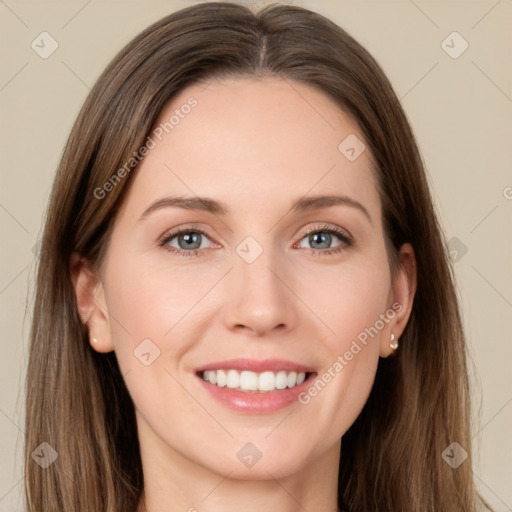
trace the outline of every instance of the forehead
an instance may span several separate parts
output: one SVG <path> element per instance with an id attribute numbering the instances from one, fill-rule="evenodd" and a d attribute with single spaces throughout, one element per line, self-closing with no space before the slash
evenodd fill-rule
<path id="1" fill-rule="evenodd" d="M 367 147 L 362 151 L 364 139 L 356 123 L 339 108 L 327 95 L 312 87 L 292 80 L 272 77 L 250 78 L 223 79 L 194 84 L 184 89 L 168 103 L 161 113 L 150 136 L 154 144 L 137 168 L 128 201 L 139 214 L 148 202 L 166 195 L 208 196 L 218 198 L 240 212 L 248 210 L 254 213 L 275 204 L 283 205 L 300 196 L 339 193 L 353 197 L 378 214 L 379 200 L 372 170 L 372 157 Z M 353 147 L 357 157 L 347 158 L 346 147 Z"/>

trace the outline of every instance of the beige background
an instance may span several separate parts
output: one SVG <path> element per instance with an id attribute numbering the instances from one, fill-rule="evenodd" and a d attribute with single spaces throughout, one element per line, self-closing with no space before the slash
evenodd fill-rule
<path id="1" fill-rule="evenodd" d="M 479 488 L 499 512 L 512 510 L 512 350 L 511 338 L 512 320 L 511 232 L 512 208 L 511 138 L 512 128 L 512 0 L 489 1 L 318 1 L 296 0 L 292 3 L 311 8 L 333 19 L 361 42 L 379 61 L 390 78 L 411 121 L 423 153 L 446 236 L 459 251 L 455 266 L 474 366 L 474 402 L 475 478 Z M 0 512 L 23 510 L 22 439 L 24 421 L 23 386 L 36 259 L 34 247 L 41 233 L 42 220 L 59 157 L 75 116 L 100 71 L 125 43 L 151 22 L 194 1 L 144 2 L 140 1 L 0 1 L 0 62 L 1 162 L 0 215 L 1 234 L 0 289 L 1 358 L 0 429 Z M 33 40 L 45 30 L 58 42 L 58 49 L 45 60 L 30 47 Z M 470 46 L 457 59 L 448 56 L 441 43 L 455 30 Z M 452 53 L 462 48 L 463 40 L 448 38 Z"/>

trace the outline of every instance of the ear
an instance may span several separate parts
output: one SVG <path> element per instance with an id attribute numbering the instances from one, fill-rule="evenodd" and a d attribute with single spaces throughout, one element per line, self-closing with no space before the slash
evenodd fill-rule
<path id="1" fill-rule="evenodd" d="M 114 350 L 110 326 L 109 316 L 106 304 L 103 285 L 97 272 L 92 269 L 88 261 L 75 252 L 71 256 L 70 263 L 71 277 L 76 296 L 79 315 L 83 324 L 88 326 L 90 344 L 97 352 L 106 353 Z"/>
<path id="2" fill-rule="evenodd" d="M 391 338 L 391 334 L 394 334 L 395 340 L 399 340 L 405 328 L 410 317 L 417 285 L 417 269 L 415 253 L 411 244 L 407 243 L 400 248 L 398 255 L 399 260 L 398 267 L 392 277 L 392 288 L 390 309 L 396 313 L 382 333 L 383 334 L 380 347 L 380 357 L 386 357 L 395 352 L 390 346 Z"/>

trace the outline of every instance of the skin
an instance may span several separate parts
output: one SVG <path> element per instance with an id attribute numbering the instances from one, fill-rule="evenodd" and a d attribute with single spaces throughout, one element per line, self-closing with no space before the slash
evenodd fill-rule
<path id="1" fill-rule="evenodd" d="M 93 349 L 103 353 L 114 350 L 135 405 L 146 488 L 138 511 L 296 511 L 299 505 L 309 511 L 336 512 L 340 438 L 358 416 L 370 393 L 379 357 L 389 357 L 391 332 L 398 340 L 409 318 L 416 285 L 414 254 L 409 243 L 400 248 L 398 271 L 392 276 L 385 246 L 381 206 L 368 148 L 354 161 L 349 161 L 337 147 L 351 133 L 364 140 L 356 124 L 324 94 L 304 84 L 269 77 L 224 79 L 186 87 L 160 114 L 163 122 L 192 95 L 199 104 L 146 156 L 132 177 L 133 183 L 117 217 L 105 259 L 97 270 L 75 254 L 71 263 L 81 318 L 88 325 Z M 276 412 L 256 415 L 233 411 L 211 399 L 194 373 L 199 365 L 235 357 L 281 358 L 314 367 L 321 376 L 366 328 L 373 325 L 396 301 L 403 307 L 307 405 L 297 403 Z M 173 207 L 159 209 L 140 220 L 144 211 L 156 200 L 170 195 L 207 196 L 226 203 L 231 213 L 224 216 Z M 206 230 L 197 256 L 180 256 L 158 246 L 158 239 L 175 228 L 190 226 Z M 341 205 L 295 213 L 289 208 L 298 197 L 341 193 L 365 206 L 370 218 L 353 206 Z M 309 229 L 321 234 L 324 225 L 341 228 L 354 238 L 349 247 L 335 235 L 323 245 L 307 236 Z M 160 356 L 148 367 L 134 357 L 133 350 L 147 337 L 160 349 Z M 248 235 L 255 239 L 264 252 L 250 265 L 235 250 Z M 249 441 L 264 455 L 249 469 L 237 457 L 237 452 Z M 190 251 L 183 240 L 175 237 L 168 245 Z M 342 247 L 340 252 L 321 256 L 319 252 Z"/>

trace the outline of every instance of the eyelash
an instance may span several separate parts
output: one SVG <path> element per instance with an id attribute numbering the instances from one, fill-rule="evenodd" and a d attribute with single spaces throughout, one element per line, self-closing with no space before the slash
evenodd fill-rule
<path id="1" fill-rule="evenodd" d="M 324 256 L 338 253 L 349 247 L 353 244 L 353 240 L 351 236 L 343 230 L 326 225 L 322 226 L 316 227 L 303 234 L 299 242 L 309 235 L 315 233 L 326 233 L 336 235 L 343 242 L 338 246 L 331 249 L 319 250 L 311 249 L 314 256 Z M 170 233 L 166 233 L 158 242 L 158 246 L 169 252 L 182 256 L 197 256 L 200 250 L 198 249 L 188 250 L 188 251 L 169 246 L 168 243 L 173 239 L 183 233 L 193 233 L 200 234 L 208 238 L 209 238 L 208 234 L 203 230 L 199 228 L 189 228 L 185 227 Z"/>

